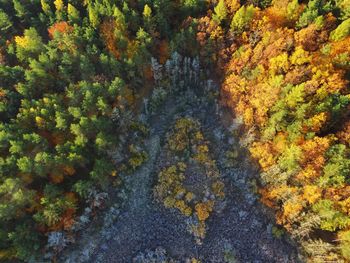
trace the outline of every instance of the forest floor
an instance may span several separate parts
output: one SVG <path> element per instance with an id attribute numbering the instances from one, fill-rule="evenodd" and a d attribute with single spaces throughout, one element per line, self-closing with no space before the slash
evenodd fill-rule
<path id="1" fill-rule="evenodd" d="M 98 236 L 98 232 L 92 233 L 88 231 L 88 239 L 96 245 L 89 248 L 88 257 L 81 254 L 70 260 L 64 259 L 65 262 L 117 262 L 121 263 L 136 262 L 135 257 L 144 258 L 150 255 L 154 258 L 163 259 L 165 250 L 167 255 L 178 262 L 192 262 L 188 259 L 196 258 L 203 263 L 218 262 L 250 262 L 254 263 L 293 262 L 300 262 L 296 248 L 285 234 L 278 238 L 272 233 L 274 223 L 270 212 L 260 204 L 251 183 L 258 177 L 258 172 L 256 167 L 242 148 L 234 167 L 230 167 L 225 160 L 226 152 L 234 147 L 239 147 L 239 141 L 232 136 L 232 123 L 228 122 L 233 118 L 223 118 L 218 114 L 215 104 L 208 102 L 206 98 L 197 97 L 193 94 L 187 97 L 179 96 L 177 101 L 169 98 L 158 114 L 149 119 L 150 135 L 145 144 L 149 157 L 148 161 L 135 172 L 127 177 L 125 184 L 128 196 L 124 204 L 120 209 L 120 213 L 111 228 L 112 234 L 108 239 Z M 162 160 L 161 156 L 166 142 L 166 134 L 179 117 L 191 117 L 200 121 L 202 131 L 208 141 L 211 154 L 216 163 L 221 175 L 221 179 L 225 184 L 225 206 L 219 213 L 213 213 L 207 222 L 208 229 L 203 243 L 199 245 L 188 231 L 184 218 L 177 210 L 166 208 L 154 198 L 153 189 Z M 152 261 L 136 261 L 139 262 L 164 262 L 156 260 Z"/>

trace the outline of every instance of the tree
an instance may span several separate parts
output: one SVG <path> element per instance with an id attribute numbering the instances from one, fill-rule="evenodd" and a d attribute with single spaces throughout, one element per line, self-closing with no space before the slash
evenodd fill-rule
<path id="1" fill-rule="evenodd" d="M 99 26 L 100 22 L 100 18 L 98 13 L 96 9 L 97 8 L 92 7 L 92 5 L 89 5 L 88 10 L 88 15 L 91 25 L 95 28 L 97 28 Z"/>
<path id="2" fill-rule="evenodd" d="M 35 226 L 31 222 L 25 221 L 16 225 L 15 229 L 8 234 L 9 239 L 14 247 L 16 255 L 19 259 L 26 260 L 34 258 L 40 254 L 39 245 L 43 237 L 39 232 L 35 230 Z"/>
<path id="3" fill-rule="evenodd" d="M 55 0 L 54 3 L 56 10 L 56 12 L 60 12 L 63 11 L 64 7 L 64 5 L 63 0 Z"/>
<path id="4" fill-rule="evenodd" d="M 46 15 L 50 15 L 52 14 L 51 7 L 48 1 L 49 0 L 41 0 L 41 6 L 43 11 Z"/>
<path id="5" fill-rule="evenodd" d="M 341 13 L 341 17 L 339 17 L 343 20 L 347 20 L 346 19 L 350 18 L 350 4 L 348 0 L 336 0 L 336 5 L 340 11 Z"/>
<path id="6" fill-rule="evenodd" d="M 73 31 L 73 27 L 68 24 L 67 22 L 63 21 L 62 22 L 58 22 L 51 26 L 48 30 L 49 35 L 52 40 L 58 32 L 60 34 L 64 34 L 71 33 Z"/>
<path id="7" fill-rule="evenodd" d="M 90 173 L 91 179 L 99 185 L 103 187 L 103 188 L 107 187 L 108 183 L 108 175 L 112 172 L 113 168 L 114 168 L 112 163 L 106 158 L 101 158 L 96 160 L 95 160 L 94 164 L 93 169 Z"/>
<path id="8" fill-rule="evenodd" d="M 226 0 L 226 5 L 228 9 L 228 11 L 232 14 L 237 11 L 240 7 L 240 1 L 238 0 Z"/>
<path id="9" fill-rule="evenodd" d="M 343 231 L 339 233 L 338 238 L 340 241 L 340 247 L 342 255 L 348 260 L 350 260 L 350 230 L 346 230 L 348 231 Z"/>
<path id="10" fill-rule="evenodd" d="M 42 41 L 42 39 L 37 32 L 35 28 L 31 27 L 33 28 L 27 29 L 24 32 L 24 36 L 20 37 L 21 36 L 16 36 L 15 39 L 17 49 L 16 52 L 17 58 L 22 61 L 29 61 L 31 57 L 32 58 L 36 58 L 38 57 L 40 53 L 44 51 L 44 45 Z"/>
<path id="11" fill-rule="evenodd" d="M 336 144 L 329 148 L 326 155 L 328 159 L 327 164 L 323 167 L 324 175 L 320 179 L 320 184 L 323 186 L 342 186 L 345 184 L 348 173 L 349 175 L 350 169 L 349 151 L 344 144 Z"/>
<path id="12" fill-rule="evenodd" d="M 305 89 L 304 84 L 301 84 L 294 87 L 293 87 L 287 95 L 285 99 L 287 106 L 291 108 L 296 108 L 299 104 L 304 102 L 305 91 L 303 90 Z"/>
<path id="13" fill-rule="evenodd" d="M 56 225 L 63 219 L 62 217 L 65 211 L 69 209 L 75 209 L 75 204 L 73 200 L 66 195 L 64 195 L 62 191 L 57 185 L 47 184 L 44 189 L 44 196 L 40 199 L 40 203 L 44 208 L 39 212 L 34 215 L 35 220 L 41 224 L 43 224 L 47 226 L 52 227 Z"/>
<path id="14" fill-rule="evenodd" d="M 288 3 L 287 8 L 287 17 L 288 19 L 293 21 L 298 19 L 298 10 L 300 7 L 298 1 L 299 0 L 292 0 L 292 1 Z"/>
<path id="15" fill-rule="evenodd" d="M 324 13 L 327 13 L 333 10 L 334 8 L 332 1 L 320 0 L 310 0 L 307 6 L 304 11 L 299 18 L 299 19 L 296 25 L 298 29 L 305 27 L 310 24 L 314 22 L 317 18 L 321 17 Z"/>
<path id="16" fill-rule="evenodd" d="M 250 6 L 242 6 L 235 14 L 232 19 L 230 27 L 231 31 L 238 34 L 242 33 L 245 28 L 246 28 L 253 18 L 254 17 L 255 9 L 253 5 L 248 5 Z"/>
<path id="17" fill-rule="evenodd" d="M 331 32 L 330 37 L 331 40 L 334 41 L 338 41 L 343 39 L 350 35 L 350 18 L 348 18 L 348 19 L 342 22 L 335 30 Z"/>
<path id="18" fill-rule="evenodd" d="M 334 231 L 339 229 L 343 229 L 349 226 L 350 226 L 350 217 L 349 217 L 335 209 L 334 202 L 328 199 L 322 199 L 312 206 L 312 210 L 320 215 L 321 219 L 321 223 L 320 225 L 321 229 L 330 231 Z"/>
<path id="19" fill-rule="evenodd" d="M 68 7 L 67 9 L 69 21 L 73 23 L 78 23 L 80 20 L 80 13 L 72 4 L 68 3 Z"/>
<path id="20" fill-rule="evenodd" d="M 17 165 L 19 170 L 24 173 L 31 173 L 33 170 L 33 163 L 31 159 L 27 157 L 23 157 L 17 160 Z"/>
<path id="21" fill-rule="evenodd" d="M 271 5 L 272 1 L 273 0 L 260 0 L 256 1 L 259 3 L 257 3 L 258 7 L 259 7 L 263 9 L 269 7 Z"/>
<path id="22" fill-rule="evenodd" d="M 1 9 L 0 10 L 0 33 L 2 34 L 6 34 L 12 26 L 12 22 L 9 16 Z"/>
<path id="23" fill-rule="evenodd" d="M 8 177 L 0 186 L 0 222 L 4 222 L 12 220 L 16 215 L 20 217 L 24 213 L 25 213 L 24 209 L 30 206 L 34 201 L 35 191 L 27 190 L 19 178 L 13 179 Z"/>
<path id="24" fill-rule="evenodd" d="M 113 16 L 115 19 L 116 26 L 118 31 L 122 31 L 122 32 L 126 30 L 127 28 L 126 20 L 125 16 L 121 10 L 120 12 L 120 9 L 116 7 L 114 10 Z"/>
<path id="25" fill-rule="evenodd" d="M 144 7 L 143 13 L 143 17 L 146 19 L 150 19 L 152 14 L 152 9 L 146 4 Z"/>
<path id="26" fill-rule="evenodd" d="M 20 0 L 13 0 L 14 10 L 15 8 L 16 14 L 17 16 L 21 18 L 25 18 L 23 17 L 27 14 L 27 10 L 26 10 L 24 5 L 22 4 Z"/>
<path id="27" fill-rule="evenodd" d="M 56 10 L 55 15 L 56 13 L 56 18 L 58 21 L 62 21 L 66 20 L 66 14 L 67 16 L 66 9 L 66 8 L 64 4 L 63 0 L 55 0 L 54 3 Z"/>
<path id="28" fill-rule="evenodd" d="M 220 23 L 226 19 L 227 17 L 227 10 L 226 5 L 224 0 L 220 0 L 214 9 L 214 14 L 213 19 Z"/>
<path id="29" fill-rule="evenodd" d="M 301 158 L 302 154 L 300 147 L 297 146 L 292 144 L 291 146 L 285 149 L 285 150 L 280 157 L 279 161 L 278 159 L 279 166 L 283 169 L 288 173 L 291 174 L 298 170 L 299 166 L 299 162 Z"/>

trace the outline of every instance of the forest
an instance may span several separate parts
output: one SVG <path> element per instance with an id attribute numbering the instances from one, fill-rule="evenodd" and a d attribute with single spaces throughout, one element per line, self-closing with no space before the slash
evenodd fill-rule
<path id="1" fill-rule="evenodd" d="M 257 262 L 300 262 L 323 263 L 350 262 L 350 0 L 0 0 L 0 262 L 89 262 L 85 261 L 62 261 L 67 249 L 77 250 L 75 243 L 84 232 L 100 224 L 101 216 L 113 205 L 122 206 L 122 199 L 130 180 L 151 162 L 157 164 L 149 184 L 149 195 L 161 213 L 173 215 L 187 226 L 196 246 L 205 246 L 207 239 L 211 240 L 218 215 L 226 215 L 225 205 L 240 206 L 231 195 L 230 184 L 226 174 L 244 170 L 246 161 L 258 170 L 257 180 L 243 179 L 249 187 L 240 189 L 243 193 L 252 191 L 259 201 L 250 208 L 250 212 L 266 210 L 271 215 L 272 233 L 282 244 L 286 240 L 299 259 L 286 261 L 275 257 Z M 224 258 L 214 261 L 204 256 L 190 256 L 190 262 L 251 262 L 248 253 L 220 243 L 215 247 L 224 247 Z M 208 131 L 220 126 L 212 122 L 224 119 L 222 112 L 226 112 L 231 126 L 238 126 L 227 133 L 227 140 L 238 140 L 231 144 L 215 141 Z M 132 261 L 114 258 L 100 262 L 186 262 L 174 260 L 161 249 L 158 261 L 141 256 Z M 154 134 L 160 134 L 161 153 L 155 157 L 147 146 Z M 222 218 L 229 225 L 235 225 L 230 216 Z M 203 118 L 195 110 L 207 110 Z M 221 158 L 220 146 L 226 153 Z"/>

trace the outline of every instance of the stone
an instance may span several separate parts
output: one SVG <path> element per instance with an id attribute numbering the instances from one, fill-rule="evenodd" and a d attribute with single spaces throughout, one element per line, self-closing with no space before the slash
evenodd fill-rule
<path id="1" fill-rule="evenodd" d="M 248 212 L 244 211 L 239 211 L 239 214 L 238 212 L 240 220 L 242 220 L 246 218 L 248 214 Z"/>

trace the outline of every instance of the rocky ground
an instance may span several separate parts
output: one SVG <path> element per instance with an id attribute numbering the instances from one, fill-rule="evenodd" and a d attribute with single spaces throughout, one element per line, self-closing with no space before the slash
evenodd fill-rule
<path id="1" fill-rule="evenodd" d="M 297 251 L 285 235 L 277 239 L 272 233 L 273 223 L 266 208 L 262 207 L 253 191 L 252 183 L 257 177 L 257 170 L 242 149 L 233 168 L 226 160 L 226 152 L 234 148 L 239 149 L 238 142 L 232 135 L 232 130 L 229 125 L 222 120 L 214 103 L 210 103 L 205 99 L 196 98 L 193 94 L 188 96 L 186 101 L 183 96 L 177 101 L 169 99 L 155 117 L 150 118 L 150 135 L 146 142 L 146 149 L 149 155 L 148 161 L 133 174 L 126 178 L 127 197 L 123 206 L 118 209 L 118 214 L 110 225 L 109 235 L 100 235 L 96 232 L 90 232 L 83 238 L 85 246 L 80 246 L 79 254 L 75 251 L 74 257 L 64 257 L 61 261 L 70 262 L 165 262 L 165 254 L 178 262 L 188 262 L 194 258 L 203 262 L 289 262 L 299 262 Z M 165 141 L 165 135 L 176 119 L 183 116 L 196 118 L 201 122 L 203 133 L 210 142 L 210 149 L 212 156 L 216 161 L 225 185 L 225 208 L 219 213 L 213 213 L 207 222 L 208 230 L 202 245 L 198 245 L 191 234 L 187 232 L 184 217 L 178 211 L 164 208 L 162 204 L 154 200 L 153 188 L 157 175 L 157 170 Z"/>

